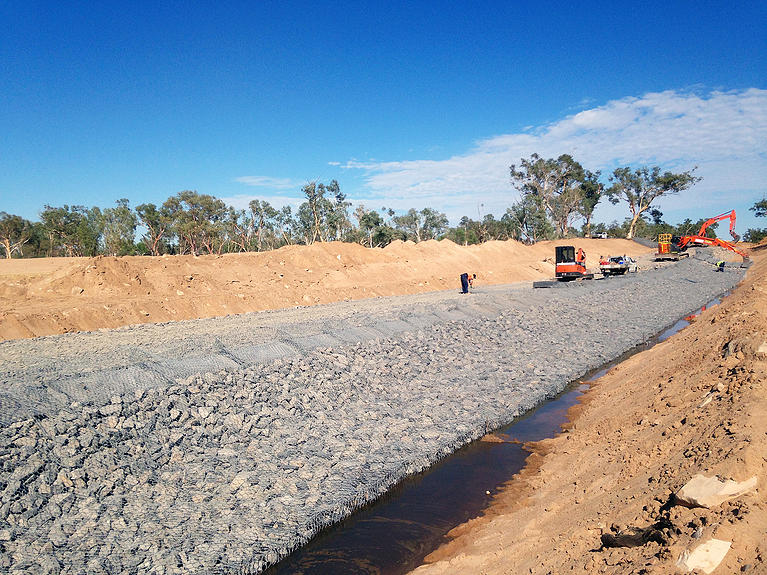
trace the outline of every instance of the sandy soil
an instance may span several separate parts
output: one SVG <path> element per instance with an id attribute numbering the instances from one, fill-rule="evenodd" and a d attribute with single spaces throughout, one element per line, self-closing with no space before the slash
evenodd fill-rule
<path id="1" fill-rule="evenodd" d="M 755 264 L 740 287 L 720 305 L 705 311 L 676 336 L 618 365 L 591 387 L 582 403 L 571 410 L 571 422 L 560 436 L 532 445 L 527 467 L 508 484 L 485 515 L 451 531 L 452 540 L 427 558 L 429 563 L 413 572 L 418 575 L 465 573 L 487 574 L 636 573 L 666 574 L 678 572 L 675 564 L 681 553 L 713 537 L 733 543 L 715 574 L 767 573 L 767 331 L 767 249 L 754 251 Z M 709 509 L 675 506 L 662 510 L 669 497 L 697 473 L 742 481 L 757 475 L 758 491 Z M 601 534 L 647 527 L 664 515 L 674 524 L 667 545 L 651 542 L 639 547 L 600 549 Z"/>
<path id="2" fill-rule="evenodd" d="M 572 244 L 572 241 L 544 242 L 530 247 L 511 241 L 463 247 L 446 240 L 418 243 L 397 241 L 383 249 L 369 249 L 355 244 L 331 243 L 286 247 L 271 252 L 201 256 L 59 258 L 0 260 L 0 341 L 136 324 L 187 319 L 384 296 L 418 293 L 459 287 L 459 275 L 464 272 L 478 273 L 478 284 L 495 284 L 553 278 L 555 245 Z M 596 268 L 599 256 L 626 254 L 647 259 L 654 250 L 631 241 L 590 239 L 575 242 L 587 252 L 587 265 Z"/>

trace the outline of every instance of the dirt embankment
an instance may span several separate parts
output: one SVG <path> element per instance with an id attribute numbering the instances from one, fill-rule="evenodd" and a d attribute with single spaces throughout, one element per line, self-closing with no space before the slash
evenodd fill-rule
<path id="1" fill-rule="evenodd" d="M 703 312 L 689 327 L 667 341 L 618 365 L 593 385 L 582 403 L 571 410 L 571 424 L 559 437 L 534 444 L 526 469 L 507 485 L 486 514 L 452 531 L 453 540 L 426 558 L 430 563 L 414 571 L 418 575 L 458 573 L 508 574 L 589 573 L 627 573 L 665 574 L 678 572 L 675 564 L 681 554 L 714 537 L 733 544 L 714 574 L 767 573 L 767 375 L 767 250 L 755 253 L 756 263 L 740 287 L 720 305 Z M 663 510 L 670 497 L 698 473 L 742 482 L 757 476 L 757 490 L 709 509 L 672 506 Z M 653 542 L 637 547 L 600 549 L 601 535 L 651 526 L 660 519 L 668 519 L 674 527 L 664 531 L 665 545 Z"/>
<path id="2" fill-rule="evenodd" d="M 162 322 L 376 297 L 417 293 L 458 287 L 460 272 L 477 273 L 479 285 L 537 280 L 554 276 L 554 245 L 574 243 L 570 240 L 528 246 L 510 241 L 463 247 L 447 240 L 415 243 L 398 241 L 382 249 L 369 249 L 355 244 L 331 243 L 286 247 L 271 252 L 201 256 L 62 258 L 15 260 L 0 260 L 0 341 L 153 322 Z M 575 243 L 587 252 L 587 265 L 595 268 L 599 255 L 622 254 L 646 258 L 653 250 L 628 240 L 581 240 Z"/>

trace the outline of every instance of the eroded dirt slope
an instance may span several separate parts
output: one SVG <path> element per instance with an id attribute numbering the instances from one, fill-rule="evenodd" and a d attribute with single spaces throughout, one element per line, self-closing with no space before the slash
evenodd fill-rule
<path id="1" fill-rule="evenodd" d="M 170 321 L 333 302 L 343 300 L 416 293 L 460 287 L 458 277 L 463 272 L 478 273 L 478 285 L 545 279 L 553 276 L 554 246 L 573 241 L 543 242 L 531 247 L 512 241 L 463 247 L 446 240 L 417 243 L 397 241 L 383 249 L 369 249 L 355 244 L 331 243 L 285 247 L 271 252 L 201 256 L 62 258 L 15 260 L 0 260 L 0 340 L 23 338 L 151 322 Z M 587 265 L 596 267 L 599 255 L 618 254 L 647 257 L 654 250 L 626 240 L 583 240 L 576 242 L 587 251 Z"/>

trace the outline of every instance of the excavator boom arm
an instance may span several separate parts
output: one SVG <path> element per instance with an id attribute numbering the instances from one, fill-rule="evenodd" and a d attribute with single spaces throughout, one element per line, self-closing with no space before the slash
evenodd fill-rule
<path id="1" fill-rule="evenodd" d="M 685 250 L 689 247 L 696 245 L 718 246 L 732 251 L 738 254 L 745 259 L 749 259 L 748 253 L 740 250 L 727 241 L 716 238 L 710 238 L 703 236 L 697 235 L 695 236 L 682 236 L 679 241 L 678 245 L 681 250 Z"/>
<path id="2" fill-rule="evenodd" d="M 734 209 L 732 211 L 718 215 L 705 221 L 698 232 L 697 236 L 705 236 L 706 229 L 713 224 L 726 219 L 730 219 L 729 231 L 730 235 L 736 242 L 739 241 L 740 237 L 734 230 L 736 222 L 736 213 Z"/>

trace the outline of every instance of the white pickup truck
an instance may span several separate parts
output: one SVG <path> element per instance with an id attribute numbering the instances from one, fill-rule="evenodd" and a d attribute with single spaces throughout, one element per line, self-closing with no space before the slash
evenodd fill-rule
<path id="1" fill-rule="evenodd" d="M 639 269 L 636 262 L 633 258 L 626 256 L 616 256 L 599 262 L 599 267 L 601 272 L 604 276 L 617 275 L 622 275 L 628 272 L 635 272 Z"/>

